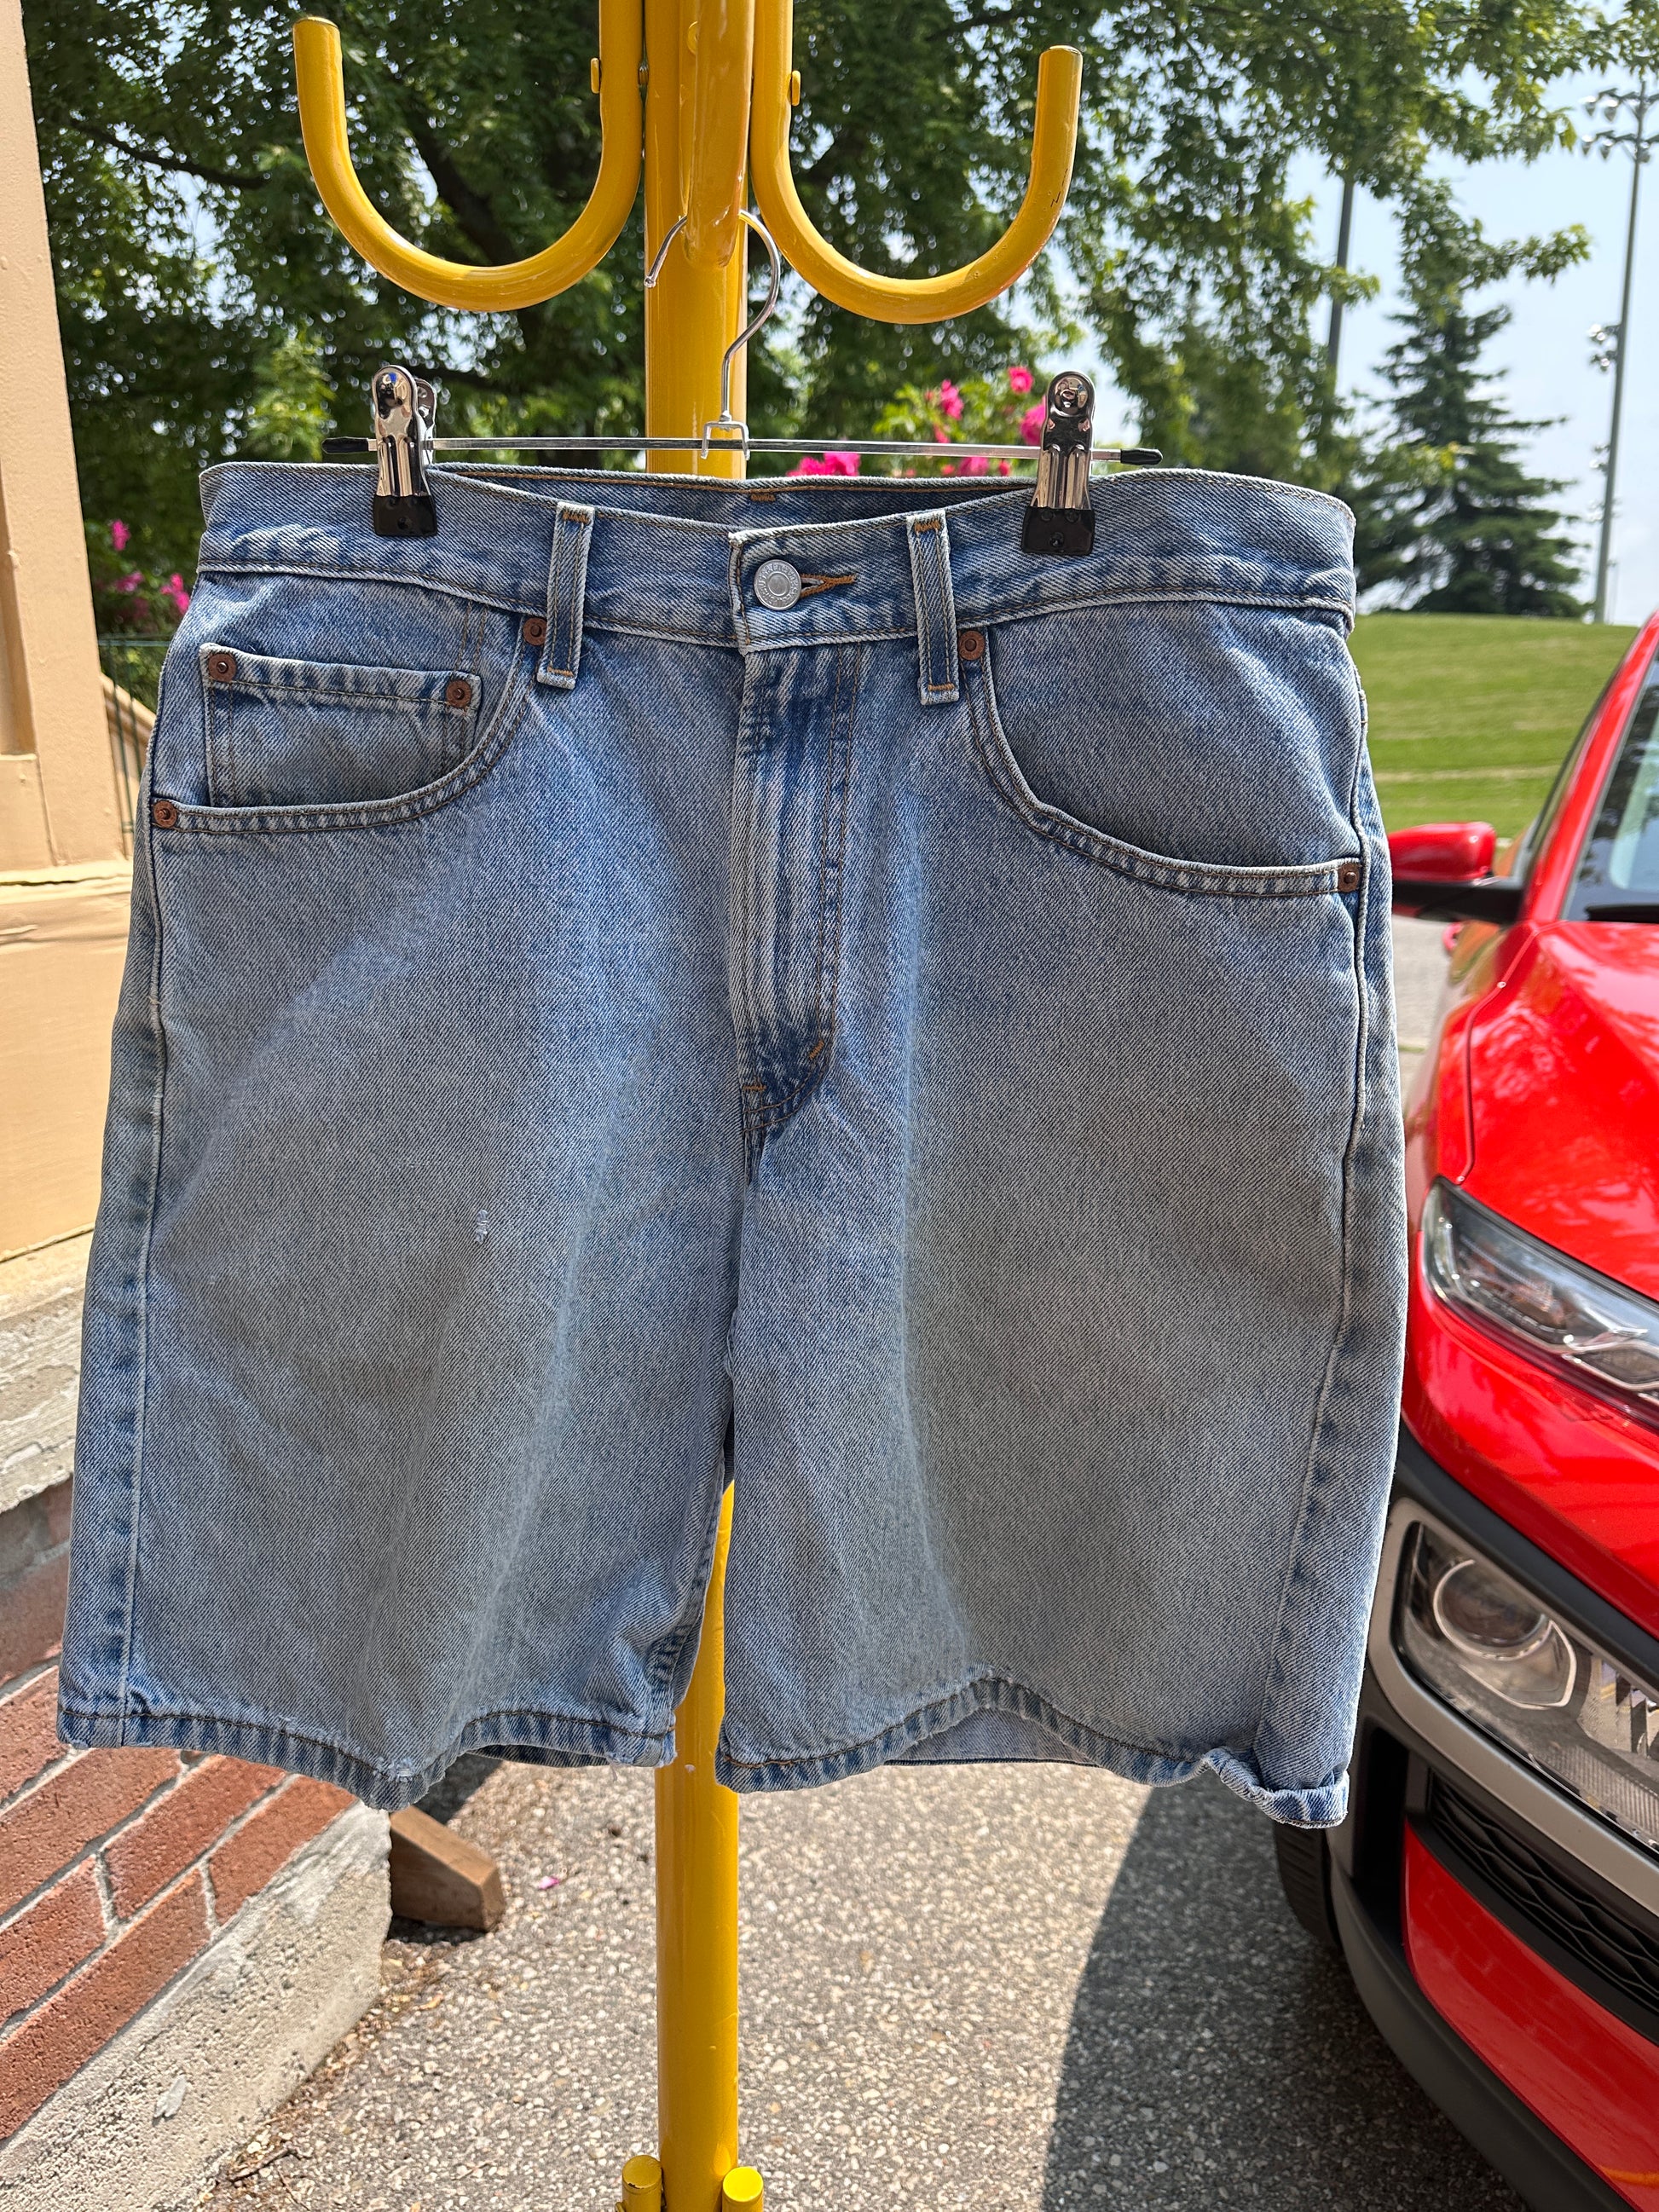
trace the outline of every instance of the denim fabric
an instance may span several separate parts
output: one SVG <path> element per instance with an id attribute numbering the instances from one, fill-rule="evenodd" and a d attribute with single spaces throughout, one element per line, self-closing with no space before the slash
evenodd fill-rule
<path id="1" fill-rule="evenodd" d="M 73 1744 L 166 1744 L 283 1764 L 401 1806 L 471 1745 L 550 1762 L 665 1762 L 692 1660 L 724 1481 L 735 1481 L 721 1777 L 739 1790 L 800 1787 L 899 1759 L 1065 1758 L 1171 1782 L 1206 1764 L 1280 1820 L 1339 1819 L 1395 1421 L 1403 1296 L 1401 1138 L 1389 997 L 1387 867 L 1350 657 L 1349 515 L 1318 495 L 1208 474 L 1151 472 L 1099 483 L 1095 555 L 1051 561 L 1019 550 L 1022 494 L 986 483 L 812 481 L 733 486 L 631 476 L 440 471 L 435 538 L 376 538 L 361 471 L 240 465 L 210 474 L 200 584 L 168 659 L 144 790 L 86 1337 L 61 1718 Z M 753 579 L 767 560 L 800 572 L 794 605 L 763 605 Z"/>

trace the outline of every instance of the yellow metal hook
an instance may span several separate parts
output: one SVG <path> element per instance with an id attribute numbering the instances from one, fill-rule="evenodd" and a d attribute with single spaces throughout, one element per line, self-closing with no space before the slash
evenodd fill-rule
<path id="1" fill-rule="evenodd" d="M 331 22 L 302 16 L 294 25 L 296 87 L 306 154 L 325 209 L 346 239 L 371 265 L 415 295 L 455 308 L 483 312 L 512 311 L 544 301 L 576 283 L 608 252 L 627 220 L 636 196 L 641 162 L 641 69 L 642 43 L 640 0 L 599 0 L 599 94 L 602 144 L 598 178 L 585 208 L 564 235 L 532 257 L 497 267 L 478 267 L 436 257 L 401 237 L 374 209 L 358 180 L 349 153 L 339 32 Z"/>
<path id="2" fill-rule="evenodd" d="M 869 273 L 842 256 L 811 226 L 793 181 L 788 152 L 793 0 L 757 0 L 750 159 L 753 194 L 766 223 L 787 261 L 817 291 L 853 313 L 893 324 L 934 323 L 969 312 L 1005 291 L 1027 269 L 1054 233 L 1069 187 L 1077 138 L 1082 60 L 1075 48 L 1047 49 L 1039 58 L 1030 173 L 1023 204 L 1000 241 L 980 258 L 952 271 L 918 280 Z"/>

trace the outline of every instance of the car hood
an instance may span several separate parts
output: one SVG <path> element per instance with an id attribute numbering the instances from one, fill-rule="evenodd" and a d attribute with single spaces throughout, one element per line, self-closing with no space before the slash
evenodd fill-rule
<path id="1" fill-rule="evenodd" d="M 1659 1297 L 1659 925 L 1579 922 L 1527 925 L 1515 931 L 1501 981 L 1474 1018 L 1469 1038 L 1474 1159 L 1464 1187 L 1496 1211 L 1578 1261 L 1651 1297 Z"/>

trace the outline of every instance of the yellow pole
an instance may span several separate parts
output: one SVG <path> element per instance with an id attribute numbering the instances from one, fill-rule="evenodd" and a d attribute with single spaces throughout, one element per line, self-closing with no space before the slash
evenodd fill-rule
<path id="1" fill-rule="evenodd" d="M 696 201 L 708 188 L 693 169 L 693 145 L 703 151 L 693 120 L 708 124 L 711 88 L 697 92 L 699 48 L 707 46 L 716 86 L 728 102 L 742 103 L 708 150 L 720 152 L 722 173 L 730 162 L 729 145 L 746 140 L 749 79 L 718 64 L 728 22 L 745 9 L 750 21 L 754 0 L 645 0 L 647 74 L 645 120 L 646 262 L 648 268 L 668 231 L 683 214 L 691 217 L 669 255 L 657 285 L 646 293 L 646 428 L 648 435 L 698 436 L 720 411 L 720 363 L 726 348 L 742 327 L 746 282 L 745 234 L 734 216 L 722 227 Z M 730 477 L 744 475 L 743 455 L 727 451 L 704 457 L 681 453 L 648 454 L 647 469 Z M 692 240 L 699 223 L 717 238 L 723 230 L 733 243 L 724 265 L 711 265 L 705 239 Z M 732 408 L 739 419 L 745 417 L 746 364 L 741 356 L 733 364 Z M 726 187 L 741 186 L 735 173 Z"/>
<path id="2" fill-rule="evenodd" d="M 722 1504 L 696 1663 L 676 1723 L 676 1759 L 656 1777 L 656 1860 L 659 2160 L 664 2212 L 721 2212 L 731 2183 L 739 2191 L 729 2202 L 759 2210 L 760 2179 L 738 2166 L 738 1798 L 714 1779 L 714 1759 L 724 1708 L 723 1589 L 732 1506 L 729 1492 Z M 690 218 L 646 300 L 646 426 L 648 435 L 696 436 L 719 414 L 720 358 L 744 321 L 746 234 L 738 221 L 747 133 L 753 0 L 646 0 L 645 222 L 647 267 L 682 214 Z M 647 468 L 737 479 L 745 473 L 742 453 L 650 453 Z M 744 361 L 733 362 L 732 411 L 745 416 Z"/>
<path id="3" fill-rule="evenodd" d="M 719 2212 L 724 2184 L 738 2157 L 738 1798 L 714 1779 L 714 1758 L 723 1711 L 723 1583 L 730 1533 L 732 1501 L 729 1491 L 723 1504 L 696 1665 L 676 1723 L 676 1759 L 656 1779 L 658 2108 L 665 2212 Z"/>

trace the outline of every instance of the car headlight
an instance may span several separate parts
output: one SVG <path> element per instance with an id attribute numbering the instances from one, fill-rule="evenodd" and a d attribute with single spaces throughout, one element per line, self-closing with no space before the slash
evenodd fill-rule
<path id="1" fill-rule="evenodd" d="M 1659 1689 L 1625 1671 L 1579 1634 L 1558 1621 L 1531 1592 L 1483 1558 L 1419 1523 L 1405 1556 L 1395 1640 L 1414 1673 L 1468 1720 L 1543 1772 L 1650 1851 L 1659 1852 Z"/>
<path id="2" fill-rule="evenodd" d="M 1423 1255 L 1429 1283 L 1440 1297 L 1626 1409 L 1659 1425 L 1659 1304 L 1571 1260 L 1510 1223 L 1445 1182 L 1434 1183 L 1422 1216 Z"/>

